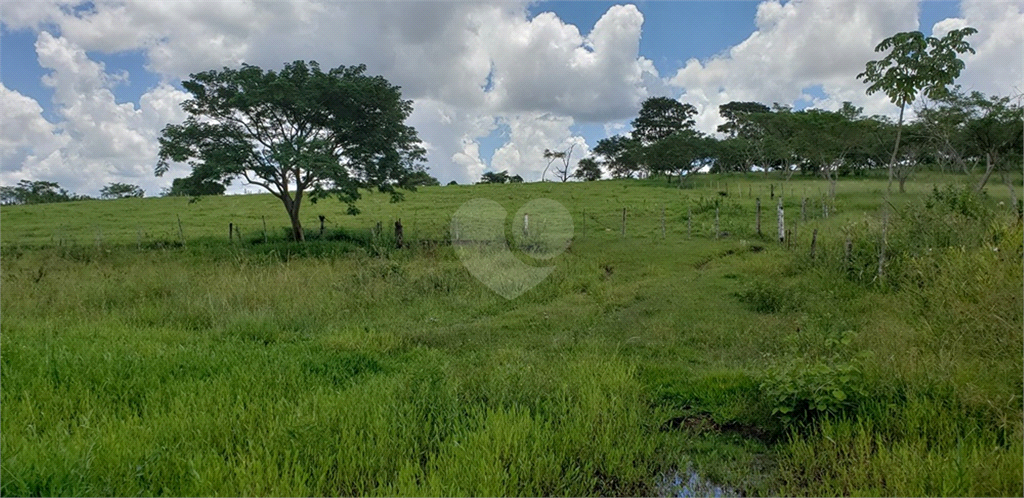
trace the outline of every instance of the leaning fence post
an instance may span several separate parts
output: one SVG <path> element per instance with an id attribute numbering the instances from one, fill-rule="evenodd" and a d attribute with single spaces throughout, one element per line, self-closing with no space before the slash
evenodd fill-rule
<path id="1" fill-rule="evenodd" d="M 180 219 L 180 215 L 176 215 L 178 224 L 179 232 L 179 236 L 183 247 L 185 244 L 185 237 L 184 239 L 182 224 Z"/>
<path id="2" fill-rule="evenodd" d="M 266 225 L 265 216 L 262 216 L 263 229 L 263 233 L 264 243 L 268 243 L 268 238 Z"/>
<path id="3" fill-rule="evenodd" d="M 780 196 L 778 200 L 778 205 L 777 209 L 778 215 L 778 234 L 780 243 L 785 241 L 785 228 L 784 215 L 783 198 Z"/>

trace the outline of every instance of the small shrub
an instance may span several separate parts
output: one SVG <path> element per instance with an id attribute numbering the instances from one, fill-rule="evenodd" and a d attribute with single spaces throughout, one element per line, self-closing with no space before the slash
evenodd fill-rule
<path id="1" fill-rule="evenodd" d="M 768 399 L 772 406 L 772 414 L 777 415 L 784 424 L 805 426 L 824 416 L 833 416 L 849 412 L 858 405 L 858 400 L 868 396 L 864 386 L 863 374 L 859 362 L 855 361 L 833 363 L 819 360 L 812 362 L 798 360 L 786 365 L 770 369 L 761 385 L 762 392 Z"/>
<path id="2" fill-rule="evenodd" d="M 849 348 L 855 335 L 851 330 L 840 334 L 828 334 L 824 341 L 825 352 L 830 354 L 823 358 L 813 359 L 807 356 L 770 368 L 760 386 L 762 392 L 772 407 L 772 414 L 777 416 L 786 426 L 806 427 L 822 417 L 835 416 L 852 412 L 867 395 L 866 384 L 861 363 L 872 353 L 864 351 L 853 355 Z"/>

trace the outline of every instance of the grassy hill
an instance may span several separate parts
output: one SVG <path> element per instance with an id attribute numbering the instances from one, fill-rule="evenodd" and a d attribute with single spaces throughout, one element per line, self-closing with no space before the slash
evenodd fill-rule
<path id="1" fill-rule="evenodd" d="M 879 211 L 885 180 L 842 178 L 833 200 L 819 179 L 700 175 L 682 189 L 657 180 L 430 187 L 394 205 L 381 195 L 366 195 L 356 217 L 332 200 L 304 206 L 302 220 L 312 240 L 300 245 L 284 240 L 288 218 L 279 202 L 268 195 L 143 199 L 3 207 L 0 213 L 0 310 L 0 419 L 3 495 L 242 495 L 629 495 L 715 493 L 839 495 L 1020 495 L 1024 493 L 1022 231 L 1005 186 L 991 185 L 986 196 L 972 196 L 959 177 L 922 173 L 894 198 L 885 273 L 878 277 Z M 450 241 L 453 216 L 466 201 L 493 199 L 508 212 L 507 234 L 522 230 L 512 215 L 531 199 L 555 199 L 572 215 L 574 238 L 566 251 L 549 260 L 515 256 L 528 265 L 554 269 L 540 284 L 511 301 L 491 291 L 467 271 Z M 792 238 L 783 245 L 776 240 L 776 202 L 781 194 Z M 396 250 L 389 234 L 396 218 L 403 222 L 407 247 Z M 755 198 L 762 204 L 762 236 L 755 231 Z M 242 241 L 228 242 L 228 223 L 241 228 Z"/>

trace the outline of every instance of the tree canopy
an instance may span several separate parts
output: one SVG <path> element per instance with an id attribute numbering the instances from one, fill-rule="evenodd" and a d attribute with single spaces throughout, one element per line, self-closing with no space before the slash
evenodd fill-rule
<path id="1" fill-rule="evenodd" d="M 516 183 L 523 183 L 523 178 L 519 175 L 514 175 L 510 176 L 507 170 L 499 172 L 487 172 L 483 174 L 480 183 L 483 184 L 493 184 Z"/>
<path id="2" fill-rule="evenodd" d="M 140 198 L 144 196 L 144 190 L 137 185 L 115 182 L 103 187 L 100 191 L 100 196 L 104 199 L 116 199 L 134 197 Z"/>
<path id="3" fill-rule="evenodd" d="M 197 178 L 194 174 L 189 176 L 174 179 L 170 188 L 166 191 L 164 195 L 169 196 L 181 196 L 196 197 L 208 195 L 223 195 L 226 191 L 226 186 L 223 184 L 211 179 L 205 179 Z"/>
<path id="4" fill-rule="evenodd" d="M 690 104 L 681 102 L 667 97 L 652 97 L 644 101 L 636 119 L 632 121 L 633 131 L 632 136 L 637 139 L 644 145 L 650 145 L 675 133 L 692 128 L 695 124 L 693 117 L 697 115 L 697 109 Z"/>
<path id="5" fill-rule="evenodd" d="M 418 171 L 425 154 L 415 130 L 404 123 L 412 111 L 412 101 L 402 100 L 400 89 L 382 77 L 365 75 L 366 66 L 339 66 L 324 73 L 316 62 L 294 61 L 278 72 L 250 65 L 196 73 L 181 85 L 193 96 L 181 105 L 188 115 L 184 124 L 167 124 L 160 139 L 159 161 L 154 172 L 159 176 L 168 171 L 172 162 L 190 162 L 196 180 L 223 182 L 238 179 L 262 187 L 282 201 L 289 216 L 295 240 L 305 240 L 298 212 L 307 193 L 313 202 L 332 195 L 349 204 L 349 213 L 359 213 L 354 202 L 360 198 L 360 189 L 374 189 L 391 194 L 394 202 L 402 199 L 400 188 L 413 188 L 406 178 Z"/>
<path id="6" fill-rule="evenodd" d="M 755 135 L 757 131 L 753 122 L 749 119 L 749 115 L 756 114 L 771 113 L 771 109 L 766 105 L 756 102 L 738 102 L 734 101 L 719 106 L 719 115 L 727 121 L 716 128 L 718 132 L 723 133 L 732 138 L 738 137 L 749 138 Z"/>
<path id="7" fill-rule="evenodd" d="M 959 54 L 976 52 L 964 38 L 978 32 L 975 28 L 965 27 L 947 33 L 943 38 L 925 37 L 920 31 L 902 32 L 885 39 L 876 46 L 875 52 L 890 51 L 883 59 L 866 62 L 865 71 L 857 75 L 857 79 L 863 79 L 870 85 L 865 92 L 869 95 L 882 90 L 900 110 L 895 143 L 889 165 L 889 187 L 891 188 L 895 164 L 900 144 L 905 107 L 915 101 L 919 92 L 932 99 L 939 99 L 946 95 L 949 87 L 960 74 L 965 63 L 958 58 Z"/>
<path id="8" fill-rule="evenodd" d="M 416 171 L 404 179 L 404 187 L 416 187 L 439 186 L 441 182 L 425 171 Z"/>
<path id="9" fill-rule="evenodd" d="M 577 168 L 573 175 L 574 178 L 585 181 L 595 181 L 601 179 L 602 172 L 599 165 L 595 159 L 588 157 L 580 160 L 577 165 Z"/>
<path id="10" fill-rule="evenodd" d="M 73 201 L 78 200 L 89 200 L 91 197 L 69 193 L 56 182 L 21 180 L 16 186 L 0 186 L 0 204 L 36 204 Z"/>
<path id="11" fill-rule="evenodd" d="M 686 131 L 673 134 L 645 148 L 645 158 L 653 173 L 665 174 L 669 179 L 673 174 L 679 176 L 681 181 L 683 175 L 691 172 L 713 161 L 716 154 L 715 147 L 716 142 L 713 138 L 694 131 Z"/>
<path id="12" fill-rule="evenodd" d="M 641 170 L 641 148 L 639 140 L 621 135 L 616 135 L 599 141 L 591 151 L 597 156 L 602 158 L 601 163 L 608 168 L 613 178 L 631 178 Z"/>

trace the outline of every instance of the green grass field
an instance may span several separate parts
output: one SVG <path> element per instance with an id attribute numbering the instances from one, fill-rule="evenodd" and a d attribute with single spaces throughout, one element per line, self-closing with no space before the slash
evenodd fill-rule
<path id="1" fill-rule="evenodd" d="M 325 200 L 302 208 L 309 240 L 301 245 L 285 241 L 287 218 L 279 201 L 267 195 L 139 199 L 3 207 L 0 213 L 0 440 L 2 495 L 658 495 L 714 492 L 772 495 L 1024 495 L 1024 316 L 1024 234 L 1005 185 L 991 184 L 982 198 L 965 193 L 962 177 L 921 172 L 892 202 L 886 273 L 877 273 L 883 179 L 841 178 L 834 201 L 823 197 L 828 184 L 807 178 L 699 175 L 683 190 L 658 180 L 431 187 L 421 189 L 395 205 L 382 195 L 365 195 L 359 216 L 346 216 L 344 204 Z M 509 301 L 474 279 L 448 243 L 453 214 L 464 202 L 480 198 L 496 201 L 509 212 L 508 234 L 519 230 L 511 215 L 531 199 L 552 198 L 572 213 L 575 237 L 567 251 L 549 260 L 521 260 L 555 269 L 538 286 Z M 775 239 L 777 196 L 783 195 L 790 243 Z M 401 218 L 407 247 L 395 250 L 390 229 Z M 761 197 L 763 237 L 755 233 L 755 197 Z M 228 242 L 228 223 L 239 226 L 243 241 Z M 320 238 L 318 215 L 326 216 L 325 234 Z"/>

